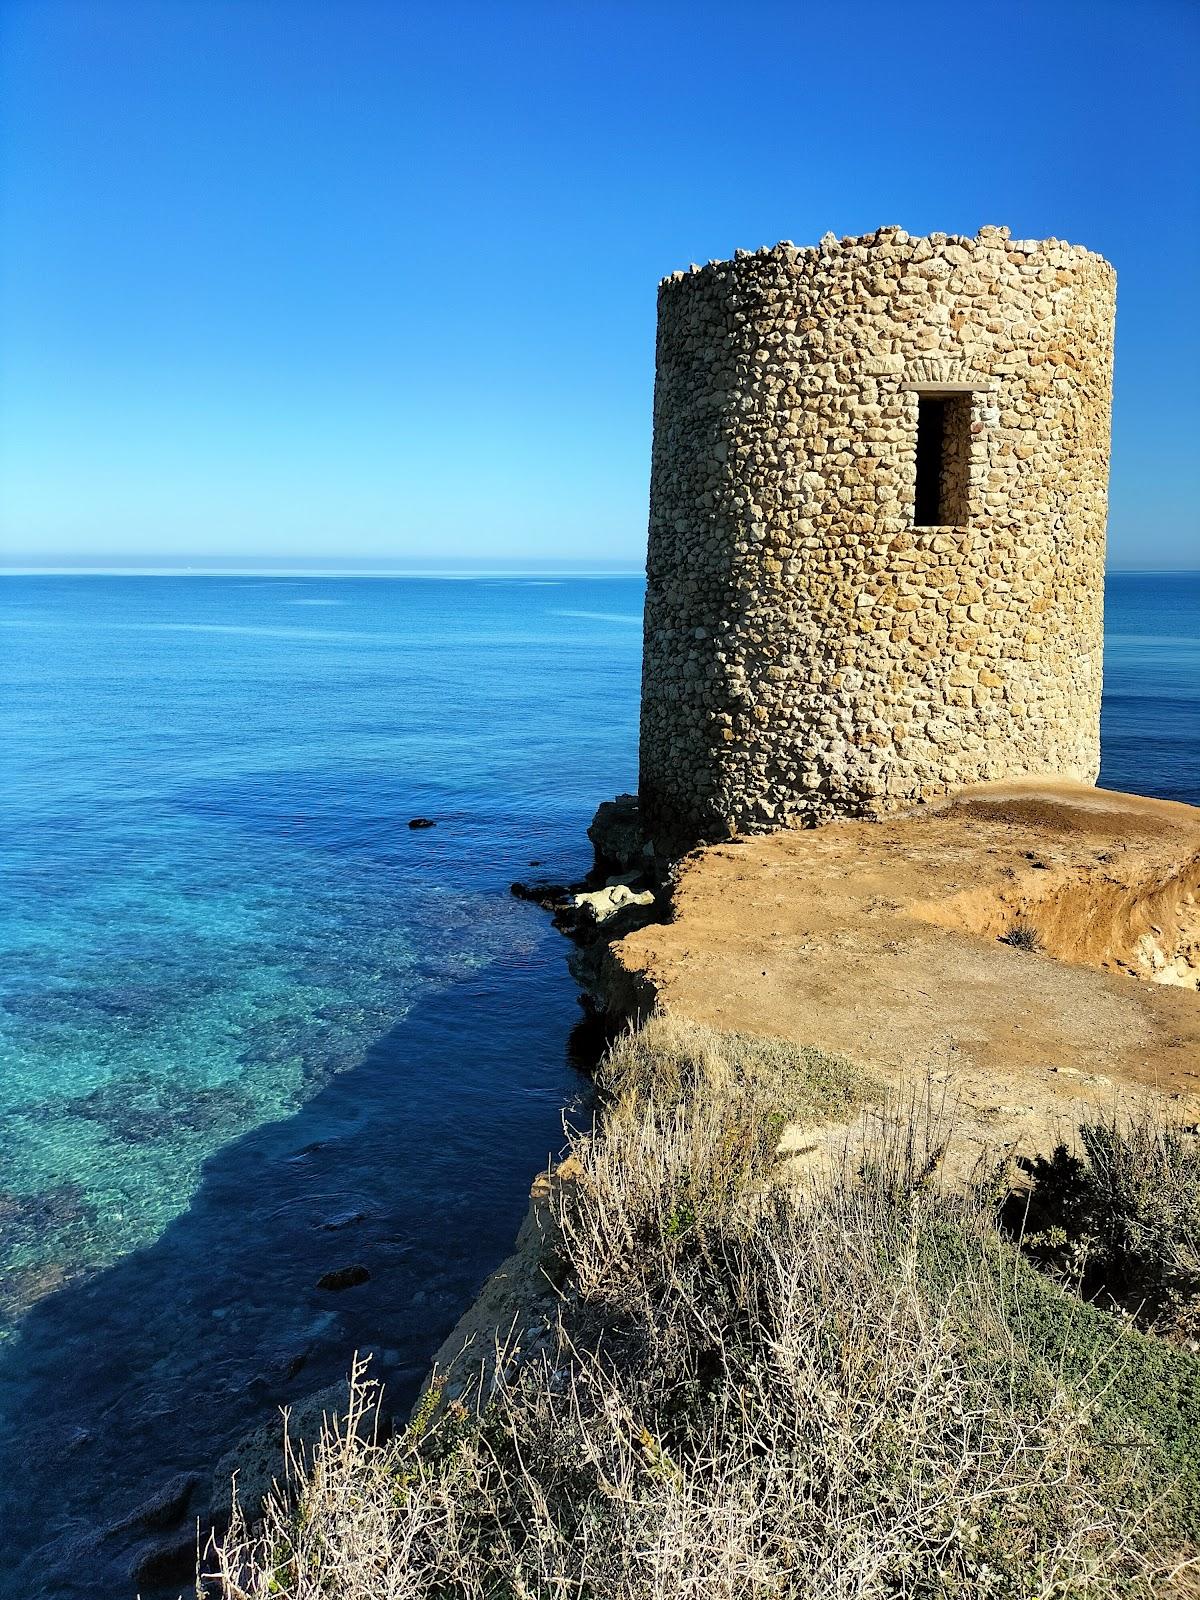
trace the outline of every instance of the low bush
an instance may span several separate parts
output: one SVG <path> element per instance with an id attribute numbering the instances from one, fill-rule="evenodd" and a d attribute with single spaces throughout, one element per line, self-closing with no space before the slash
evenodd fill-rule
<path id="1" fill-rule="evenodd" d="M 1015 919 L 1000 936 L 1000 940 L 1011 947 L 1026 953 L 1034 953 L 1040 951 L 1043 947 L 1041 938 L 1036 928 L 1031 924 L 1021 919 Z"/>
<path id="2" fill-rule="evenodd" d="M 767 1133 L 785 1121 L 813 1124 L 844 1119 L 866 1101 L 880 1096 L 882 1087 L 861 1069 L 835 1055 L 784 1039 L 721 1031 L 663 1013 L 651 1017 L 642 1027 L 625 1031 L 613 1043 L 597 1075 L 597 1086 L 605 1108 L 623 1100 L 636 1110 L 650 1105 L 685 1105 L 697 1096 L 718 1097 L 727 1104 L 736 1124 Z"/>
<path id="3" fill-rule="evenodd" d="M 1082 1288 L 1086 1296 L 1123 1307 L 1146 1325 L 1194 1342 L 1200 1339 L 1200 1141 L 1148 1105 L 1131 1115 L 1127 1111 L 1081 1126 L 1077 1151 L 1060 1144 L 1051 1157 L 1029 1163 L 1031 1186 L 1022 1244 L 1031 1258 Z"/>

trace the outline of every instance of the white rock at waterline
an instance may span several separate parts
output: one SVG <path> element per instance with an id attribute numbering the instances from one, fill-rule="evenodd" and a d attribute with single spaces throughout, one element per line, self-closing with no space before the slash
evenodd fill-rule
<path id="1" fill-rule="evenodd" d="M 572 904 L 581 914 L 584 919 L 600 924 L 628 905 L 648 906 L 654 903 L 655 896 L 649 891 L 636 892 L 626 885 L 617 883 L 602 889 L 578 894 L 572 897 Z"/>

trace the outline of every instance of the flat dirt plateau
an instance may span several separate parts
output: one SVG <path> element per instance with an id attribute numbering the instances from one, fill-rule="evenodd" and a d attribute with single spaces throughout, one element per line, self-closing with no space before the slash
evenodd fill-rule
<path id="1" fill-rule="evenodd" d="M 1200 809 L 1064 783 L 1026 781 L 979 786 L 885 823 L 847 822 L 706 847 L 681 864 L 672 922 L 642 927 L 613 946 L 612 959 L 669 1010 L 720 1028 L 784 1037 L 839 1054 L 865 1067 L 886 1085 L 951 1101 L 957 1130 L 950 1166 L 958 1168 L 984 1151 L 1047 1149 L 1091 1112 L 1130 1094 L 1167 1097 L 1185 1121 L 1200 1113 Z M 797 1156 L 817 1149 L 797 1140 Z"/>

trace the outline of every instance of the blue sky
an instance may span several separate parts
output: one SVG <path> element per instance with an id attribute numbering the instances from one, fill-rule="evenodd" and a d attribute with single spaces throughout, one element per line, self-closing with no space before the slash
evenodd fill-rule
<path id="1" fill-rule="evenodd" d="M 4 0 L 1 100 L 4 559 L 34 562 L 535 559 L 640 563 L 644 551 L 656 282 L 667 271 L 747 246 L 899 226 L 971 234 L 983 223 L 1008 223 L 1018 236 L 1059 236 L 1104 252 L 1120 273 L 1110 565 L 1200 566 L 1200 403 L 1197 301 L 1200 8 L 1189 0 L 1017 4 L 579 3 L 380 3 L 364 0 Z"/>

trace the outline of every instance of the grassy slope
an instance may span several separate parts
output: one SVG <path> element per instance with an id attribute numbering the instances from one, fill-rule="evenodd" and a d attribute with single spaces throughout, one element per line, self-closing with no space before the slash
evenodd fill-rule
<path id="1" fill-rule="evenodd" d="M 277 1502 L 259 1536 L 237 1522 L 215 1562 L 224 1596 L 422 1597 L 671 1600 L 853 1596 L 857 1600 L 991 1600 L 1194 1592 L 1167 1578 L 1199 1531 L 1200 1365 L 1192 1355 L 1132 1331 L 1036 1272 L 997 1232 L 992 1214 L 972 1197 L 937 1194 L 911 1126 L 887 1132 L 866 1182 L 848 1172 L 808 1196 L 782 1195 L 771 1181 L 780 1122 L 844 1117 L 872 1089 L 846 1065 L 792 1047 L 657 1019 L 618 1046 L 602 1076 L 599 1128 L 572 1141 L 583 1177 L 562 1190 L 551 1251 L 563 1293 L 557 1348 L 545 1360 L 507 1363 L 507 1380 L 478 1412 L 431 1403 L 406 1435 L 383 1446 L 361 1442 L 356 1424 L 328 1437 L 294 1479 L 299 1508 Z"/>

